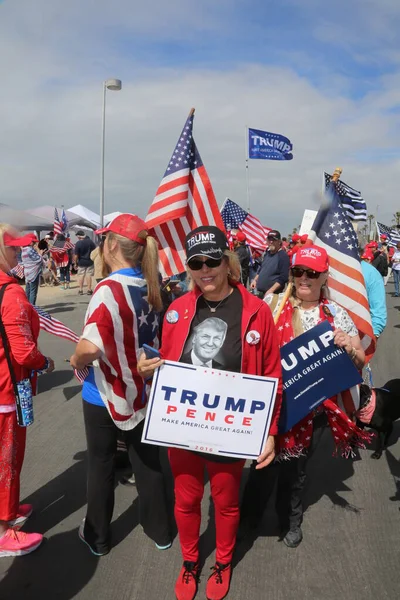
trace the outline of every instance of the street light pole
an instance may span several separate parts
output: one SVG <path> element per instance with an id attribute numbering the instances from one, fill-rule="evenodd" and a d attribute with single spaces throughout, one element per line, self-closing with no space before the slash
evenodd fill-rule
<path id="1" fill-rule="evenodd" d="M 120 91 L 122 87 L 122 83 L 121 80 L 115 79 L 109 79 L 103 82 L 103 94 L 102 117 L 102 131 L 101 154 L 101 171 L 100 194 L 100 227 L 104 227 L 104 181 L 105 159 L 105 122 L 106 100 L 106 93 L 107 89 L 114 91 Z"/>

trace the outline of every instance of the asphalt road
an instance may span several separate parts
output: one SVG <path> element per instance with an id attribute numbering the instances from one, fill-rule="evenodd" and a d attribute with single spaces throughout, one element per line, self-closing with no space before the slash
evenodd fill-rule
<path id="1" fill-rule="evenodd" d="M 0 560 L 0 600 L 108 600 L 115 598 L 122 600 L 172 600 L 175 580 L 181 565 L 180 545 L 175 537 L 172 549 L 162 552 L 157 550 L 138 525 L 138 513 L 135 489 L 117 485 L 113 529 L 114 547 L 107 557 L 95 558 L 78 539 L 78 526 L 85 514 L 85 443 L 79 385 L 65 360 L 72 352 L 74 345 L 42 333 L 41 345 L 44 352 L 56 359 L 57 371 L 40 379 L 40 392 L 35 403 L 35 422 L 29 430 L 27 451 L 22 477 L 21 500 L 33 503 L 35 510 L 25 529 L 44 533 L 47 539 L 39 550 L 28 556 Z M 277 525 L 273 507 L 268 508 L 259 537 L 252 543 L 238 545 L 229 600 L 251 600 L 271 598 L 275 600 L 332 600 L 351 598 L 355 600 L 397 600 L 400 596 L 400 441 L 400 423 L 396 424 L 388 452 L 378 461 L 370 460 L 371 450 L 361 451 L 358 459 L 351 461 L 333 458 L 329 431 L 309 465 L 309 482 L 306 495 L 307 509 L 303 526 L 304 541 L 296 550 L 289 549 L 277 540 Z M 389 319 L 372 364 L 375 385 L 381 385 L 400 373 L 400 299 L 392 298 L 393 284 L 389 282 L 387 295 Z M 59 289 L 40 288 L 39 303 L 79 333 L 89 297 L 78 296 L 76 288 L 65 292 Z M 204 495 L 201 546 L 205 562 L 198 597 L 205 598 L 205 584 L 214 556 L 214 530 L 208 484 Z M 172 492 L 169 478 L 171 506 Z"/>

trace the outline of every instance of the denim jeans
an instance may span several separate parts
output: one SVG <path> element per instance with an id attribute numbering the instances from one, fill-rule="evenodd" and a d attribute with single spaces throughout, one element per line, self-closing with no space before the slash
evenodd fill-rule
<path id="1" fill-rule="evenodd" d="M 32 282 L 27 282 L 26 285 L 26 295 L 29 301 L 33 306 L 34 304 L 35 306 L 37 297 L 38 289 L 40 281 L 40 273 L 37 278 Z"/>
<path id="2" fill-rule="evenodd" d="M 70 283 L 70 271 L 69 264 L 68 266 L 62 267 L 60 267 L 60 281 L 63 282 Z"/>
<path id="3" fill-rule="evenodd" d="M 394 268 L 392 271 L 394 281 L 395 289 L 395 295 L 398 296 L 399 296 L 400 292 L 399 290 L 400 278 L 400 270 L 395 270 Z"/>

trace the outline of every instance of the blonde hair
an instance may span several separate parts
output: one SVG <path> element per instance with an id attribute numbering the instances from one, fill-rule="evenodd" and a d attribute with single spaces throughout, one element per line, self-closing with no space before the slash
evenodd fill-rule
<path id="1" fill-rule="evenodd" d="M 159 260 L 157 241 L 147 233 L 144 229 L 137 236 L 145 241 L 144 245 L 140 244 L 114 232 L 109 232 L 106 239 L 110 250 L 111 242 L 114 240 L 118 243 L 121 253 L 125 261 L 129 263 L 133 267 L 140 265 L 147 284 L 148 292 L 147 296 L 149 304 L 157 311 L 161 311 L 163 305 L 162 302 L 160 289 L 159 270 L 158 266 Z M 109 274 L 109 267 L 105 264 L 103 251 L 102 253 L 103 267 L 103 275 Z"/>
<path id="2" fill-rule="evenodd" d="M 294 309 L 292 313 L 292 324 L 294 335 L 294 337 L 297 337 L 303 333 L 305 333 L 301 322 L 300 311 L 296 310 L 301 306 L 301 300 L 297 298 L 296 293 L 296 289 L 294 285 L 294 278 L 291 273 L 289 276 L 289 281 L 292 285 L 291 297 L 289 297 L 289 301 Z M 321 285 L 321 298 L 329 298 L 329 289 L 327 283 Z M 271 310 L 274 310 L 271 305 Z"/>
<path id="3" fill-rule="evenodd" d="M 0 270 L 7 272 L 11 270 L 11 266 L 8 262 L 6 252 L 6 247 L 4 243 L 4 234 L 7 233 L 15 237 L 18 237 L 18 232 L 15 228 L 8 224 L 0 223 Z"/>
<path id="4" fill-rule="evenodd" d="M 235 252 L 228 250 L 224 250 L 224 258 L 228 264 L 228 283 L 233 284 L 237 283 L 241 281 L 241 270 L 239 258 Z M 190 271 L 187 265 L 188 281 L 188 288 L 191 292 L 195 288 L 195 284 L 193 280 L 190 275 Z"/>

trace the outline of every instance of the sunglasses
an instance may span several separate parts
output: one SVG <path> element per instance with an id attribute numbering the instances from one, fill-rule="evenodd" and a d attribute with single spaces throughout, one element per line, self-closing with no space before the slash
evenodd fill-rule
<path id="1" fill-rule="evenodd" d="M 307 276 L 310 279 L 318 279 L 321 273 L 311 269 L 306 269 L 299 267 L 293 267 L 291 270 L 292 275 L 297 278 L 298 278 L 302 277 L 305 272 Z"/>
<path id="2" fill-rule="evenodd" d="M 201 270 L 204 264 L 209 268 L 215 268 L 220 266 L 222 262 L 222 258 L 216 259 L 210 259 L 210 258 L 204 261 L 203 261 L 195 259 L 189 260 L 187 264 L 190 270 L 197 271 L 197 270 Z"/>

